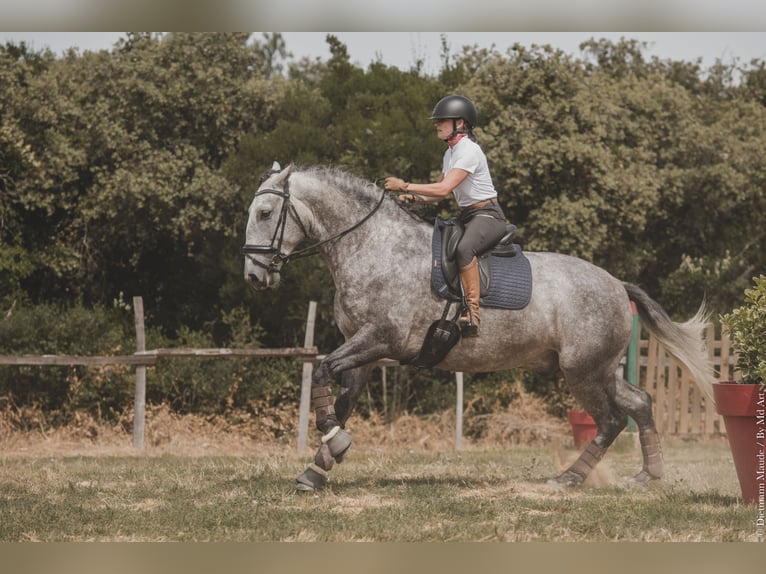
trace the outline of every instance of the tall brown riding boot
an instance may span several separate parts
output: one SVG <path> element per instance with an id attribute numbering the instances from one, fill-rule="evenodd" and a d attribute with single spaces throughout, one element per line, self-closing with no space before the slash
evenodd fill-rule
<path id="1" fill-rule="evenodd" d="M 480 280 L 477 257 L 474 257 L 469 264 L 460 269 L 460 279 L 466 303 L 468 307 L 468 313 L 459 319 L 463 336 L 470 337 L 478 337 L 479 320 Z"/>

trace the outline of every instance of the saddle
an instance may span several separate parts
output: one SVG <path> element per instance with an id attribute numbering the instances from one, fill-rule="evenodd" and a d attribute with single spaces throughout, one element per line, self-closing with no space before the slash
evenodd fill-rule
<path id="1" fill-rule="evenodd" d="M 434 292 L 446 302 L 441 318 L 431 324 L 425 336 L 421 349 L 415 357 L 402 363 L 426 368 L 430 368 L 441 362 L 461 338 L 461 332 L 456 320 L 466 311 L 459 276 L 459 267 L 456 260 L 456 249 L 464 230 L 462 224 L 456 219 L 445 220 L 438 217 L 435 221 L 432 239 L 431 285 Z M 480 305 L 510 309 L 521 309 L 529 303 L 532 287 L 531 265 L 518 244 L 513 244 L 513 236 L 517 228 L 513 224 L 507 225 L 505 234 L 494 248 L 478 257 L 481 290 Z M 448 319 L 451 306 L 457 302 L 457 311 Z"/>
<path id="2" fill-rule="evenodd" d="M 434 235 L 441 233 L 441 243 L 440 250 L 435 255 L 432 268 L 432 276 L 441 272 L 447 292 L 437 279 L 440 288 L 438 291 L 440 296 L 457 301 L 462 299 L 462 292 L 459 275 L 460 270 L 456 258 L 456 250 L 464 232 L 464 225 L 457 219 L 444 220 L 437 217 L 435 224 Z M 489 292 L 492 280 L 491 255 L 501 257 L 514 257 L 518 251 L 512 241 L 517 228 L 514 224 L 507 224 L 505 234 L 491 251 L 477 257 L 478 263 L 482 297 L 486 296 Z"/>
<path id="3" fill-rule="evenodd" d="M 529 303 L 532 287 L 531 267 L 520 246 L 513 243 L 513 236 L 517 228 L 510 223 L 506 228 L 506 233 L 494 248 L 478 257 L 478 261 L 481 290 L 480 304 L 483 306 L 510 309 L 522 309 Z M 462 296 L 459 275 L 459 267 L 456 260 L 456 249 L 464 231 L 461 223 L 456 219 L 445 220 L 436 218 L 432 242 L 431 286 L 434 292 L 440 297 L 449 301 L 462 301 Z"/>

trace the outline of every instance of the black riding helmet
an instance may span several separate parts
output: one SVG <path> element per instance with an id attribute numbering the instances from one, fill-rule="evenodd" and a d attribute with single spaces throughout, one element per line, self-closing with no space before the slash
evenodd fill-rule
<path id="1" fill-rule="evenodd" d="M 435 106 L 429 119 L 434 120 L 449 119 L 453 119 L 453 137 L 457 133 L 456 124 L 456 119 L 462 119 L 466 122 L 468 134 L 472 134 L 472 128 L 476 126 L 478 118 L 476 107 L 471 100 L 463 96 L 457 95 L 451 95 L 441 99 Z"/>

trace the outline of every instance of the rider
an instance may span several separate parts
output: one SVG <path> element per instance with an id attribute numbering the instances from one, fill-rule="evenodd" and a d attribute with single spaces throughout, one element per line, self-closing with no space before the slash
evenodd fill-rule
<path id="1" fill-rule="evenodd" d="M 434 121 L 437 136 L 449 145 L 444 155 L 442 171 L 435 183 L 419 184 L 406 182 L 399 178 L 390 177 L 385 180 L 385 190 L 408 192 L 399 196 L 400 201 L 406 200 L 436 202 L 453 193 L 461 211 L 459 218 L 464 227 L 464 234 L 457 247 L 457 259 L 460 270 L 460 280 L 468 310 L 459 320 L 464 336 L 477 336 L 479 324 L 480 281 L 477 257 L 494 247 L 506 232 L 505 216 L 499 204 L 485 155 L 477 143 L 472 130 L 477 124 L 477 111 L 472 101 L 460 95 L 451 95 L 441 99 L 436 105 L 430 119 Z"/>

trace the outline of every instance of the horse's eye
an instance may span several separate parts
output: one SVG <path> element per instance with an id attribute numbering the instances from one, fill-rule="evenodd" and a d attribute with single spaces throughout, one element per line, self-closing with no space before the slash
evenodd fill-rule
<path id="1" fill-rule="evenodd" d="M 270 219 L 272 214 L 273 213 L 269 210 L 264 210 L 259 213 L 259 215 L 258 219 L 261 221 L 265 221 Z"/>

